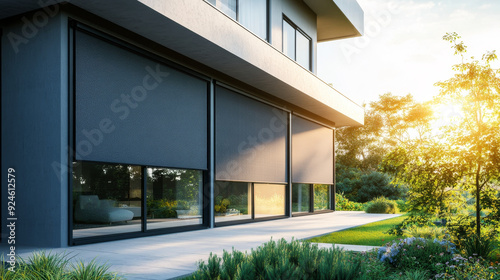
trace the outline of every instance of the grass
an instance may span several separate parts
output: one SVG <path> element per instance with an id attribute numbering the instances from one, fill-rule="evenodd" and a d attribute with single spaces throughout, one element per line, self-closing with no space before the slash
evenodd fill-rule
<path id="1" fill-rule="evenodd" d="M 396 236 L 385 233 L 395 225 L 400 223 L 405 219 L 407 215 L 403 215 L 401 216 L 381 221 L 367 224 L 353 228 L 331 233 L 329 234 L 309 239 L 308 241 L 322 243 L 345 244 L 356 245 L 377 246 L 381 246 L 396 239 L 405 238 L 401 236 Z"/>

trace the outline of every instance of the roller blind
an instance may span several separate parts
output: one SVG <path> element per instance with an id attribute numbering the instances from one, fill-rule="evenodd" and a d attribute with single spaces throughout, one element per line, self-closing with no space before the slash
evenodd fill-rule
<path id="1" fill-rule="evenodd" d="M 287 183 L 287 113 L 283 111 L 239 94 L 217 85 L 216 90 L 216 104 L 215 108 L 216 122 L 216 180 L 252 182 L 281 183 Z"/>
<path id="2" fill-rule="evenodd" d="M 76 34 L 75 121 L 75 159 L 96 161 L 197 169 L 207 169 L 207 100 L 208 82 L 174 69 L 77 30 Z"/>
<path id="3" fill-rule="evenodd" d="M 333 162 L 334 164 L 333 137 L 333 131 L 330 129 L 318 124 L 297 116 L 292 116 L 292 177 L 293 183 L 324 184 L 333 184 L 334 173 Z"/>

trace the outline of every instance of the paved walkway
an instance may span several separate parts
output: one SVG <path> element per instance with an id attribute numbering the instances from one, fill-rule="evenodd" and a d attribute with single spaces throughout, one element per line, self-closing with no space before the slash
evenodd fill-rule
<path id="1" fill-rule="evenodd" d="M 220 256 L 223 249 L 230 251 L 233 246 L 236 250 L 247 251 L 269 241 L 271 237 L 275 240 L 282 238 L 289 240 L 293 238 L 302 239 L 316 236 L 398 216 L 389 214 L 367 214 L 363 212 L 347 212 L 337 211 L 337 212 L 291 218 L 210 229 L 139 238 L 50 250 L 54 252 L 67 252 L 77 260 L 89 261 L 95 258 L 101 262 L 105 262 L 111 266 L 110 270 L 121 274 L 130 280 L 162 280 L 174 278 L 191 273 L 197 268 L 197 261 L 206 260 L 211 252 Z M 370 246 L 359 246 L 351 247 L 344 245 L 346 249 L 363 250 L 370 249 Z M 330 244 L 320 244 L 320 247 L 333 246 Z"/>

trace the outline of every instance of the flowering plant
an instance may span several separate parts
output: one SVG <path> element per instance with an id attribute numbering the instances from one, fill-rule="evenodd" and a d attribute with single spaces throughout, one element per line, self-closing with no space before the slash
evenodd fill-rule
<path id="1" fill-rule="evenodd" d="M 389 264 L 396 268 L 403 269 L 421 269 L 428 270 L 432 273 L 437 271 L 436 266 L 446 263 L 449 263 L 456 251 L 456 246 L 452 243 L 446 240 L 442 240 L 434 239 L 433 241 L 421 238 L 409 237 L 411 238 L 402 239 L 394 241 L 379 249 L 378 254 L 379 260 Z"/>

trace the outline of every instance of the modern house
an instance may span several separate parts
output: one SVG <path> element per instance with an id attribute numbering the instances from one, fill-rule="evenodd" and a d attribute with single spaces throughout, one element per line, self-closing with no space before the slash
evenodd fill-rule
<path id="1" fill-rule="evenodd" d="M 336 127 L 363 125 L 363 109 L 316 76 L 318 43 L 363 35 L 364 13 L 355 0 L 66 0 L 0 0 L 1 56 L 1 233 L 3 245 L 14 238 L 17 245 L 44 247 L 63 247 L 87 243 L 208 228 L 234 224 L 334 211 L 334 140 Z"/>

